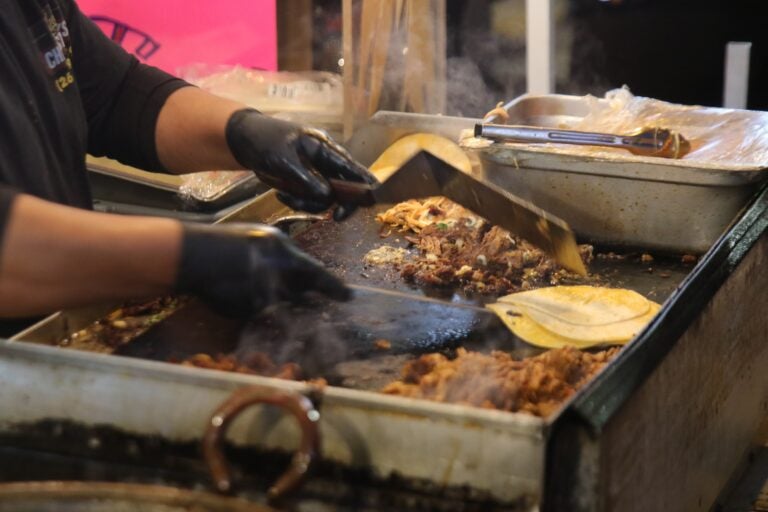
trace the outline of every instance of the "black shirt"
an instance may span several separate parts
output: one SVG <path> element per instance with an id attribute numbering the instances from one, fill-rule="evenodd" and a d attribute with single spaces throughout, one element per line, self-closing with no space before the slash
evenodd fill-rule
<path id="1" fill-rule="evenodd" d="M 170 93 L 188 84 L 159 70 L 142 64 L 105 36 L 77 7 L 73 0 L 0 0 L 0 141 L 0 230 L 4 227 L 15 190 L 67 205 L 91 209 L 91 197 L 85 170 L 86 151 L 98 156 L 106 155 L 131 165 L 149 170 L 162 171 L 154 143 L 155 124 L 160 109 Z"/>

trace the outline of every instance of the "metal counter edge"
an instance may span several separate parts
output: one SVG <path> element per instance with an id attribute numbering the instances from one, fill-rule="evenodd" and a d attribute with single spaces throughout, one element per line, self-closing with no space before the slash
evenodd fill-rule
<path id="1" fill-rule="evenodd" d="M 696 319 L 699 313 L 714 296 L 761 236 L 768 232 L 768 184 L 759 191 L 743 213 L 707 252 L 670 298 L 661 312 L 634 342 L 621 352 L 620 356 L 590 383 L 568 407 L 567 412 L 569 416 L 578 416 L 598 435 L 619 409 L 643 383 Z"/>

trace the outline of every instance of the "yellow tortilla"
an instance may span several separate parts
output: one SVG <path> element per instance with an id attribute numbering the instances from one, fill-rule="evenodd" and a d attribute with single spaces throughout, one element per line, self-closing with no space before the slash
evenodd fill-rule
<path id="1" fill-rule="evenodd" d="M 485 306 L 493 311 L 516 336 L 528 343 L 535 346 L 548 349 L 553 349 L 567 347 L 574 347 L 580 349 L 590 347 L 577 340 L 560 336 L 547 330 L 529 318 L 525 316 L 523 312 L 518 309 L 513 305 L 502 303 L 496 303 Z"/>
<path id="2" fill-rule="evenodd" d="M 514 305 L 528 317 L 548 330 L 559 335 L 589 343 L 620 341 L 630 338 L 636 334 L 658 310 L 660 306 L 631 290 L 584 286 L 557 286 L 509 295 L 501 298 L 500 302 Z"/>
<path id="3" fill-rule="evenodd" d="M 458 144 L 446 138 L 428 133 L 416 133 L 402 137 L 388 147 L 370 167 L 370 171 L 380 180 L 384 180 L 420 151 L 425 150 L 465 172 L 470 173 L 472 169 L 471 160 Z"/>
<path id="4" fill-rule="evenodd" d="M 580 286 L 556 286 L 516 293 L 499 298 L 500 302 L 515 304 L 556 317 L 567 323 L 579 325 L 601 325 L 624 321 L 643 315 L 650 309 L 651 301 L 632 290 L 579 285 Z"/>
<path id="5" fill-rule="evenodd" d="M 660 309 L 659 305 L 630 290 L 582 286 L 558 286 L 514 294 L 500 298 L 499 303 L 489 306 L 517 336 L 537 346 L 560 347 L 568 345 L 581 348 L 602 344 L 622 344 L 632 339 L 647 325 Z"/>
<path id="6" fill-rule="evenodd" d="M 496 303 L 486 306 L 498 315 L 509 329 L 519 338 L 532 345 L 547 349 L 569 347 L 584 349 L 600 345 L 623 345 L 632 340 L 653 318 L 658 311 L 659 306 L 653 307 L 649 313 L 640 318 L 636 319 L 635 329 L 627 329 L 629 336 L 621 339 L 595 336 L 590 340 L 576 339 L 561 335 L 548 330 L 526 315 L 524 311 L 513 305 L 502 303 Z"/>

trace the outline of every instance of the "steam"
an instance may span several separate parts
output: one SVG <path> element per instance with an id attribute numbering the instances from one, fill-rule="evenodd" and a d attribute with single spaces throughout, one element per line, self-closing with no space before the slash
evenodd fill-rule
<path id="1" fill-rule="evenodd" d="M 459 12 L 453 13 L 457 33 L 449 34 L 449 55 L 447 79 L 447 105 L 446 114 L 469 117 L 481 117 L 499 102 L 511 100 L 527 91 L 526 76 L 526 46 L 524 36 L 524 0 L 512 0 L 507 2 L 515 7 L 505 11 L 500 10 L 494 14 L 487 0 L 468 2 Z M 560 0 L 556 3 L 555 52 L 556 93 L 566 94 L 602 96 L 605 91 L 622 84 L 610 84 L 605 77 L 601 56 L 603 52 L 602 43 L 589 34 L 581 31 L 570 14 L 568 2 Z M 505 35 L 493 31 L 492 22 L 500 25 L 511 24 L 518 30 L 515 34 Z M 505 16 L 521 18 L 513 20 L 503 18 L 492 21 L 492 16 Z"/>
<path id="2" fill-rule="evenodd" d="M 265 352 L 277 364 L 293 362 L 300 366 L 303 378 L 313 378 L 323 376 L 338 362 L 347 359 L 349 352 L 349 345 L 345 340 L 338 323 L 334 320 L 333 309 L 337 306 L 333 303 L 324 300 L 319 302 L 292 306 L 281 304 L 269 309 L 249 324 L 241 334 L 236 354 L 245 357 L 254 352 Z"/>

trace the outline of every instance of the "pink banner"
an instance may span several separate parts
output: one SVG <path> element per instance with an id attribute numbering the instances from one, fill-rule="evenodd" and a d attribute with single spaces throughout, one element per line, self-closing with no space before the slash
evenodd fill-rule
<path id="1" fill-rule="evenodd" d="M 77 0 L 81 10 L 98 24 L 106 34 L 143 61 L 173 73 L 183 66 L 196 63 L 215 64 L 239 64 L 244 66 L 269 70 L 277 70 L 276 0 L 225 0 L 218 2 L 201 0 Z"/>

